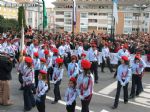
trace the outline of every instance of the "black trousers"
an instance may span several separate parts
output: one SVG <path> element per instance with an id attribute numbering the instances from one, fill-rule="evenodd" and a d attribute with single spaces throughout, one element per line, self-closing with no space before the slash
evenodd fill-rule
<path id="1" fill-rule="evenodd" d="M 48 68 L 48 74 L 49 76 L 47 78 L 49 77 L 49 80 L 52 80 L 53 71 L 53 67 L 49 67 L 51 68 Z"/>
<path id="2" fill-rule="evenodd" d="M 138 75 L 134 74 L 132 76 L 132 84 L 130 97 L 131 96 L 135 97 L 133 96 L 138 95 L 139 95 L 141 90 L 141 85 L 142 81 L 141 83 L 141 77 L 140 76 L 142 75 Z"/>
<path id="3" fill-rule="evenodd" d="M 60 90 L 59 85 L 60 87 L 61 81 L 62 80 L 58 81 L 55 85 L 54 83 L 54 91 L 55 101 L 57 101 L 61 99 Z"/>
<path id="4" fill-rule="evenodd" d="M 110 58 L 108 58 L 110 57 L 106 58 L 106 63 L 105 62 L 104 58 L 102 56 L 102 62 L 101 71 L 104 72 L 105 63 L 106 64 L 107 62 L 107 65 L 111 73 L 113 71 L 112 66 L 110 62 Z"/>
<path id="5" fill-rule="evenodd" d="M 47 94 L 43 95 L 40 97 L 40 101 L 36 101 L 36 106 L 38 110 L 38 112 L 45 112 L 45 103 L 46 95 Z"/>
<path id="6" fill-rule="evenodd" d="M 121 63 L 121 61 L 118 61 L 118 63 L 116 71 L 114 74 L 114 79 L 117 75 L 118 67 Z"/>
<path id="7" fill-rule="evenodd" d="M 75 101 L 71 104 L 73 105 L 67 105 L 66 108 L 67 112 L 75 112 L 76 101 Z"/>
<path id="8" fill-rule="evenodd" d="M 38 84 L 38 80 L 39 70 L 35 70 L 34 72 L 35 82 L 35 88 L 37 88 Z"/>
<path id="9" fill-rule="evenodd" d="M 25 86 L 23 90 L 24 104 L 24 109 L 27 110 L 31 110 L 33 106 L 34 108 L 35 104 L 35 100 L 32 92 L 32 85 L 27 85 L 29 86 Z"/>
<path id="10" fill-rule="evenodd" d="M 81 112 L 89 112 L 89 106 L 91 99 L 90 97 L 88 100 L 81 100 L 82 108 Z"/>
<path id="11" fill-rule="evenodd" d="M 99 62 L 96 61 L 92 62 L 91 69 L 91 73 L 94 74 L 95 81 L 99 80 L 98 79 L 98 63 Z"/>
<path id="12" fill-rule="evenodd" d="M 48 86 L 48 90 L 50 90 L 50 80 L 52 80 L 53 70 L 53 68 L 51 67 L 49 68 L 48 69 L 47 76 L 47 80 L 48 84 L 47 82 Z"/>
<path id="13" fill-rule="evenodd" d="M 69 52 L 68 51 L 67 56 L 64 56 L 64 64 L 67 70 L 68 70 L 68 63 L 72 62 L 71 61 L 71 53 Z"/>
<path id="14" fill-rule="evenodd" d="M 117 88 L 117 90 L 115 98 L 114 107 L 118 107 L 119 100 L 120 94 L 120 93 L 122 86 L 120 82 L 121 81 L 118 81 Z M 123 87 L 124 93 L 124 102 L 128 102 L 128 83 Z"/>
<path id="15" fill-rule="evenodd" d="M 139 84 L 140 88 L 139 86 L 140 89 L 140 93 L 139 91 L 140 94 L 143 90 L 142 80 L 142 76 L 141 78 L 141 82 L 140 80 Z"/>
<path id="16" fill-rule="evenodd" d="M 22 73 L 20 73 L 19 72 L 18 79 L 21 85 L 23 84 Z"/>

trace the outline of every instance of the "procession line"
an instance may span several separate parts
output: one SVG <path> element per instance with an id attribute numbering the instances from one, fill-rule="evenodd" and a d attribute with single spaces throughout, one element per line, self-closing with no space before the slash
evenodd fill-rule
<path id="1" fill-rule="evenodd" d="M 60 100 L 59 99 L 58 103 L 63 105 L 67 105 L 66 104 L 64 101 Z M 46 99 L 53 101 L 54 101 L 54 98 L 50 97 L 51 96 L 46 96 Z M 81 107 L 77 106 L 76 107 L 77 110 L 81 110 Z M 89 110 L 91 111 L 89 112 L 95 112 L 93 111 Z"/>
<path id="2" fill-rule="evenodd" d="M 94 92 L 92 93 L 95 95 L 102 96 L 106 98 L 113 99 L 115 99 L 115 97 L 110 96 L 98 93 Z M 150 106 L 138 103 L 130 101 L 128 101 L 128 103 L 133 104 L 138 106 L 147 107 L 145 108 L 150 108 Z M 119 101 L 124 102 L 124 100 L 120 98 Z"/>

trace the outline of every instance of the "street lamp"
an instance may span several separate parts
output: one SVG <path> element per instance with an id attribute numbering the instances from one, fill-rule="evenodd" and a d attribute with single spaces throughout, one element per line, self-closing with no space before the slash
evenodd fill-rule
<path id="1" fill-rule="evenodd" d="M 134 8 L 138 9 L 139 12 L 138 13 L 136 16 L 138 17 L 138 21 L 137 30 L 137 37 L 139 37 L 140 26 L 139 25 L 140 22 L 139 18 L 142 10 L 143 10 L 148 7 L 144 4 L 143 5 L 139 4 L 140 5 L 134 4 L 133 8 L 134 6 Z"/>

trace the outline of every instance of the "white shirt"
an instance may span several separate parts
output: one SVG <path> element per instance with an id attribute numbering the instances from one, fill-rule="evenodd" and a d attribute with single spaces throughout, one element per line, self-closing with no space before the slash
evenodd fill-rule
<path id="1" fill-rule="evenodd" d="M 108 47 L 103 47 L 102 50 L 102 56 L 104 59 L 105 61 L 108 56 L 110 59 L 110 52 Z"/>
<path id="2" fill-rule="evenodd" d="M 88 60 L 92 62 L 95 61 L 99 61 L 99 54 L 98 50 L 93 51 L 93 49 L 91 47 L 88 51 Z"/>

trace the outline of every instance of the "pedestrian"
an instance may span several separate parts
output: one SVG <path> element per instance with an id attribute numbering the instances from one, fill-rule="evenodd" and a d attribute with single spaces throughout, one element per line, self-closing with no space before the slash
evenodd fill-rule
<path id="1" fill-rule="evenodd" d="M 38 110 L 38 112 L 45 112 L 45 105 L 46 93 L 48 89 L 47 80 L 47 75 L 46 77 L 47 73 L 48 72 L 41 70 L 40 69 L 39 74 L 38 79 L 39 77 L 38 85 L 36 91 L 35 99 L 36 103 L 36 106 Z"/>
<path id="2" fill-rule="evenodd" d="M 34 72 L 35 84 L 35 88 L 37 88 L 38 82 L 38 77 L 41 63 L 40 61 L 38 52 L 34 52 L 33 64 L 34 66 Z"/>
<path id="3" fill-rule="evenodd" d="M 105 73 L 104 72 L 104 69 L 106 62 L 111 73 L 114 71 L 113 70 L 112 66 L 110 62 L 110 51 L 108 47 L 108 43 L 105 43 L 104 47 L 102 49 L 102 59 L 101 72 Z"/>
<path id="4" fill-rule="evenodd" d="M 65 66 L 67 69 L 68 71 L 68 63 L 72 62 L 71 61 L 71 54 L 70 41 L 68 40 L 66 40 L 65 47 L 65 51 L 66 55 L 64 57 L 64 62 Z"/>
<path id="5" fill-rule="evenodd" d="M 118 81 L 116 94 L 115 99 L 114 105 L 113 105 L 112 109 L 116 109 L 118 107 L 119 99 L 120 95 L 121 87 L 123 87 L 124 93 L 124 102 L 125 104 L 128 103 L 128 87 L 129 81 L 131 77 L 131 70 L 129 66 L 129 60 L 127 56 L 122 56 L 121 59 L 121 65 L 119 65 L 117 72 L 117 79 Z"/>
<path id="6" fill-rule="evenodd" d="M 145 62 L 142 60 L 140 56 L 135 56 L 134 61 L 131 66 L 132 70 L 131 68 L 132 72 L 132 83 L 131 92 L 129 98 L 134 98 L 136 94 L 137 97 L 140 93 L 141 91 L 141 88 L 142 80 L 141 80 L 143 75 L 144 69 L 146 66 Z"/>
<path id="7" fill-rule="evenodd" d="M 87 54 L 83 53 L 81 54 L 81 58 L 78 62 L 79 69 L 79 73 L 80 75 L 83 71 L 81 64 L 81 61 L 85 59 L 86 59 L 86 55 Z"/>
<path id="8" fill-rule="evenodd" d="M 117 67 L 118 69 L 118 67 L 121 63 L 121 57 L 124 56 L 128 57 L 129 61 L 130 59 L 130 52 L 128 50 L 128 45 L 126 44 L 124 44 L 122 49 L 120 49 L 117 53 L 118 63 Z M 116 70 L 115 74 L 114 75 L 114 79 L 117 75 L 117 71 L 119 70 Z"/>
<path id="9" fill-rule="evenodd" d="M 47 72 L 47 70 L 46 59 L 44 58 L 40 58 L 40 64 L 41 62 L 40 66 L 40 70 L 43 70 Z"/>
<path id="10" fill-rule="evenodd" d="M 53 73 L 55 65 L 56 66 L 57 66 L 56 59 L 59 58 L 60 58 L 58 49 L 57 48 L 53 48 L 52 51 L 53 51 L 52 60 L 52 66 L 50 74 L 51 72 L 50 77 L 51 81 L 52 79 Z"/>
<path id="11" fill-rule="evenodd" d="M 28 57 L 25 57 L 25 62 L 27 66 L 24 70 L 23 74 L 24 73 L 22 77 L 23 79 L 23 91 L 24 105 L 24 110 L 26 111 L 30 111 L 32 108 L 33 107 L 35 106 L 35 102 L 32 89 L 33 89 L 34 81 L 34 72 L 32 64 L 33 62 L 32 58 Z"/>
<path id="12" fill-rule="evenodd" d="M 48 51 L 50 50 L 45 50 L 44 52 L 46 61 L 47 69 L 47 78 L 48 90 L 50 90 L 50 76 L 52 73 L 52 56 L 50 52 Z"/>
<path id="13" fill-rule="evenodd" d="M 76 78 L 72 77 L 71 77 L 69 81 L 68 87 L 66 91 L 65 96 L 66 108 L 67 112 L 75 112 L 76 100 L 77 96 L 76 83 Z"/>
<path id="14" fill-rule="evenodd" d="M 57 58 L 56 61 L 57 66 L 54 67 L 53 75 L 52 80 L 54 83 L 54 95 L 55 97 L 53 102 L 52 100 L 52 104 L 55 104 L 59 101 L 57 100 L 61 100 L 60 90 L 59 87 L 61 83 L 61 81 L 63 77 L 64 69 L 62 67 L 63 63 L 63 59 L 61 58 Z"/>
<path id="15" fill-rule="evenodd" d="M 79 87 L 80 85 L 79 89 L 79 96 L 81 100 L 82 108 L 81 112 L 89 112 L 89 105 L 92 98 L 92 93 L 93 95 L 92 91 L 93 93 L 94 80 L 93 76 L 90 70 L 91 66 L 91 63 L 87 60 L 82 60 L 81 65 L 83 69 L 83 76 L 79 85 L 78 83 Z"/>
<path id="16" fill-rule="evenodd" d="M 8 106 L 13 104 L 13 103 L 10 99 L 10 85 L 9 83 L 11 79 L 12 63 L 13 59 L 9 56 L 1 54 L 0 55 L 0 105 L 3 105 Z"/>
<path id="17" fill-rule="evenodd" d="M 23 77 L 23 72 L 27 65 L 26 64 L 24 60 L 25 56 L 27 55 L 25 51 L 24 49 L 20 56 L 17 70 L 18 72 L 18 79 L 21 85 L 19 89 L 19 90 L 23 90 L 23 82 L 22 75 Z"/>
<path id="18" fill-rule="evenodd" d="M 94 44 L 93 42 L 91 47 L 88 51 L 88 56 L 87 56 L 89 61 L 92 63 L 91 66 L 91 73 L 94 74 L 95 83 L 98 83 L 98 69 L 99 57 L 99 53 L 97 49 L 97 47 L 95 43 Z"/>
<path id="19" fill-rule="evenodd" d="M 81 59 L 81 55 L 84 51 L 83 47 L 83 43 L 81 42 L 79 42 L 79 46 L 77 50 L 77 54 L 79 59 Z"/>
<path id="20" fill-rule="evenodd" d="M 72 61 L 68 64 L 68 69 L 67 73 L 68 71 L 68 76 L 69 78 L 73 77 L 77 78 L 78 77 L 79 69 L 77 61 L 77 56 L 76 55 L 72 55 L 71 58 Z"/>

